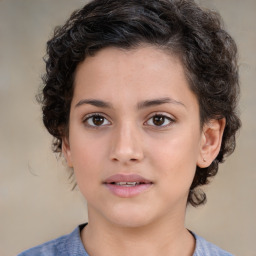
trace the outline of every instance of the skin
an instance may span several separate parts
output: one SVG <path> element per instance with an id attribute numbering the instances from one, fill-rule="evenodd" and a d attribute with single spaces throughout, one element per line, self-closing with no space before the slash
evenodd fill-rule
<path id="1" fill-rule="evenodd" d="M 136 49 L 128 50 L 113 48 L 107 48 L 100 51 L 93 57 L 88 57 L 78 65 L 75 76 L 74 91 L 70 112 L 69 137 L 63 139 L 63 153 L 69 166 L 74 168 L 76 179 L 81 192 L 87 201 L 89 223 L 82 231 L 81 237 L 86 249 L 91 256 L 104 255 L 107 251 L 109 255 L 193 255 L 195 244 L 194 238 L 184 226 L 186 206 L 189 189 L 195 174 L 196 166 L 207 167 L 218 154 L 225 124 L 225 120 L 210 120 L 201 130 L 200 125 L 198 100 L 189 87 L 182 65 L 179 58 L 154 47 L 145 45 Z M 116 174 L 138 174 L 153 183 L 150 187 L 138 195 L 126 198 L 115 195 L 105 186 L 104 181 L 109 177 Z M 156 121 L 160 114 L 163 122 L 160 126 Z M 100 119 L 91 116 L 96 114 L 101 115 L 100 122 L 94 122 Z"/>

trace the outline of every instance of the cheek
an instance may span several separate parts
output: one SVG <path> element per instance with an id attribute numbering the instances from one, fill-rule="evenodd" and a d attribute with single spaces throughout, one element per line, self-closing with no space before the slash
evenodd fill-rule
<path id="1" fill-rule="evenodd" d="M 197 157 L 199 153 L 199 140 L 193 139 L 196 135 L 191 134 L 190 136 L 179 136 L 176 134 L 173 136 L 167 136 L 161 140 L 156 140 L 152 142 L 150 147 L 151 149 L 151 154 L 154 158 L 159 160 L 153 161 L 162 165 L 175 166 L 177 167 L 177 172 L 180 168 L 179 167 L 187 165 L 187 166 L 196 164 Z"/>
<path id="2" fill-rule="evenodd" d="M 103 162 L 104 154 L 104 146 L 103 148 L 104 143 L 89 137 L 84 137 L 78 136 L 71 138 L 71 150 L 73 163 L 74 171 L 78 185 L 81 191 L 82 189 L 91 187 L 96 183 L 92 181 L 100 182 L 100 175 L 104 166 Z"/>
<path id="3" fill-rule="evenodd" d="M 151 163 L 157 171 L 157 175 L 164 177 L 163 182 L 169 183 L 171 188 L 172 187 L 176 189 L 180 187 L 190 187 L 195 173 L 196 167 L 197 158 L 199 153 L 199 136 L 196 134 L 194 134 L 187 129 L 185 132 L 180 129 L 177 133 L 173 134 L 167 138 L 163 138 L 163 140 L 154 141 L 151 146 L 152 150 L 151 153 L 152 161 Z"/>

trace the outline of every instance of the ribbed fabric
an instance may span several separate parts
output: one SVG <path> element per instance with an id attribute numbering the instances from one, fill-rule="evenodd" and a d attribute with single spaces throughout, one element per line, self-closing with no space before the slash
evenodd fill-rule
<path id="1" fill-rule="evenodd" d="M 194 256 L 233 256 L 233 255 L 221 249 L 215 245 L 207 241 L 203 238 L 199 236 L 195 235 L 197 234 L 192 233 L 194 236 L 196 240 L 196 246 L 195 251 L 193 255 Z"/>
<path id="2" fill-rule="evenodd" d="M 89 256 L 84 247 L 81 240 L 80 235 L 80 230 L 87 224 L 84 224 L 79 226 L 71 233 L 67 235 L 61 237 L 25 251 L 17 256 Z M 194 236 L 196 240 L 196 247 L 193 256 L 232 256 L 230 253 L 226 252 L 215 245 L 206 241 L 206 240 L 199 236 L 191 232 Z"/>
<path id="3" fill-rule="evenodd" d="M 78 226 L 73 232 L 69 234 L 50 241 L 43 244 L 27 250 L 17 256 L 89 256 L 85 250 L 85 249 L 80 238 L 80 230 L 87 224 L 83 224 L 83 225 Z"/>

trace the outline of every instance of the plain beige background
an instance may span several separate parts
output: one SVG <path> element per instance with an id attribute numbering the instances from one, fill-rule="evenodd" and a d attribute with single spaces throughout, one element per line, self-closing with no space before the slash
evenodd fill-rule
<path id="1" fill-rule="evenodd" d="M 7 256 L 15 255 L 25 249 L 72 231 L 76 225 L 86 221 L 86 204 L 78 190 L 72 191 L 67 172 L 61 160 L 57 161 L 56 157 L 51 151 L 50 146 L 51 138 L 44 129 L 41 120 L 40 109 L 36 102 L 34 97 L 41 82 L 40 76 L 44 71 L 44 65 L 42 60 L 45 50 L 45 43 L 52 33 L 54 27 L 66 20 L 73 10 L 83 5 L 86 1 L 78 0 L 0 0 L 0 256 Z M 256 256 L 255 244 L 256 240 L 256 173 L 254 163 L 256 156 L 256 92 L 255 88 L 256 78 L 256 0 L 201 0 L 202 5 L 217 9 L 222 15 L 227 28 L 238 44 L 240 55 L 242 97 L 241 98 L 241 114 L 243 125 L 238 141 L 237 151 L 220 168 L 219 174 L 207 189 L 208 203 L 204 206 L 197 209 L 188 208 L 187 226 L 200 235 L 235 254 L 241 256 Z"/>

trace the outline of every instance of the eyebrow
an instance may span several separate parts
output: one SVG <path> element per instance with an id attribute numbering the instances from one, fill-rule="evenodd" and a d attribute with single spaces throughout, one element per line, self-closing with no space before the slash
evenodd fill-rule
<path id="1" fill-rule="evenodd" d="M 185 105 L 181 102 L 168 97 L 163 98 L 155 99 L 143 101 L 138 103 L 137 106 L 137 107 L 139 110 L 145 108 L 164 104 L 169 103 L 180 105 L 185 107 Z M 113 105 L 110 103 L 105 101 L 94 99 L 82 99 L 84 100 L 80 100 L 75 106 L 76 107 L 86 104 L 92 105 L 101 108 L 113 108 Z"/>
<path id="2" fill-rule="evenodd" d="M 82 105 L 87 104 L 102 108 L 113 108 L 112 104 L 101 100 L 93 99 L 82 99 L 84 100 L 80 100 L 75 106 L 76 107 L 78 107 Z"/>
<path id="3" fill-rule="evenodd" d="M 180 105 L 185 107 L 185 105 L 181 102 L 180 102 L 168 97 L 164 98 L 162 98 L 156 99 L 148 100 L 138 103 L 138 109 L 142 109 L 148 107 L 160 105 L 164 104 L 169 103 Z"/>

